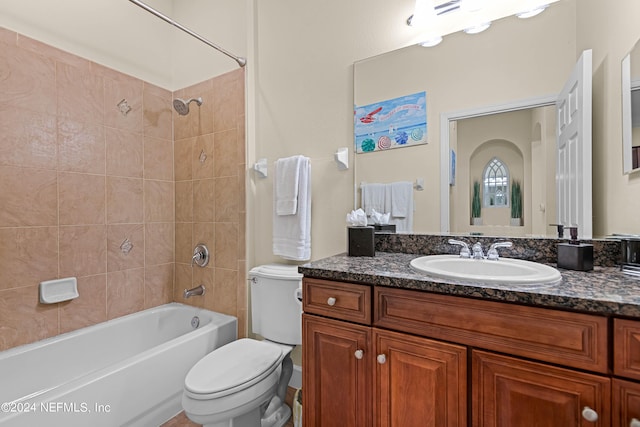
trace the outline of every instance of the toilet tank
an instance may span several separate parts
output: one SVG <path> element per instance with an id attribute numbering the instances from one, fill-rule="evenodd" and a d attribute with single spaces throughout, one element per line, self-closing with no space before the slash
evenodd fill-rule
<path id="1" fill-rule="evenodd" d="M 301 324 L 302 305 L 301 301 L 302 281 L 302 274 L 298 273 L 297 266 L 278 264 L 269 264 L 256 267 L 250 270 L 249 275 L 251 286 L 251 303 L 252 325 L 253 332 L 258 334 L 269 340 L 283 344 L 298 345 L 302 343 Z"/>

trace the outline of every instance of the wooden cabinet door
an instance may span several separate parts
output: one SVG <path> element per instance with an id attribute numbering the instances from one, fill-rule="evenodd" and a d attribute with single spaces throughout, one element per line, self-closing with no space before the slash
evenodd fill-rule
<path id="1" fill-rule="evenodd" d="M 374 347 L 376 351 L 375 384 L 375 427 L 467 427 L 467 360 L 465 347 L 383 330 L 374 329 Z"/>
<path id="2" fill-rule="evenodd" d="M 599 376 L 517 359 L 490 353 L 474 350 L 472 357 L 472 401 L 473 427 L 589 427 L 593 426 L 608 427 L 610 423 L 611 386 L 609 378 Z M 591 422 L 582 415 L 585 408 L 595 410 L 598 420 Z"/>
<path id="3" fill-rule="evenodd" d="M 303 314 L 303 426 L 308 427 L 370 427 L 372 422 L 372 379 L 371 328 L 364 326 Z"/>
<path id="4" fill-rule="evenodd" d="M 616 427 L 625 427 L 629 426 L 634 427 L 640 425 L 640 384 L 638 383 L 617 379 L 613 379 L 612 386 L 613 391 L 612 406 L 612 425 Z"/>

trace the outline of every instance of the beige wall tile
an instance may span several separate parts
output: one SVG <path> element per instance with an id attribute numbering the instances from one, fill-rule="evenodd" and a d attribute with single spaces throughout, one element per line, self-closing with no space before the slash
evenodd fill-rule
<path id="1" fill-rule="evenodd" d="M 0 103 L 0 145 L 0 164 L 27 167 L 41 168 L 55 170 L 57 166 L 57 149 L 56 142 L 57 134 L 56 119 L 54 115 L 17 108 L 7 103 Z"/>
<path id="2" fill-rule="evenodd" d="M 4 28 L 0 27 L 0 42 L 10 45 L 15 46 L 17 42 L 17 33 L 14 32 Z"/>
<path id="3" fill-rule="evenodd" d="M 133 313 L 144 309 L 144 276 L 145 268 L 139 268 L 137 269 L 127 270 L 107 273 L 107 319 L 111 319 Z"/>
<path id="4" fill-rule="evenodd" d="M 107 226 L 107 272 L 118 271 L 136 268 L 144 267 L 144 255 L 145 251 L 144 232 L 144 224 L 118 224 Z"/>
<path id="5" fill-rule="evenodd" d="M 194 288 L 201 285 L 205 286 L 205 295 L 201 296 L 193 296 L 188 298 L 189 304 L 203 308 L 207 308 L 211 303 L 209 300 L 213 297 L 212 293 L 214 288 L 214 277 L 215 273 L 214 268 L 208 265 L 206 268 L 196 267 L 193 268 L 192 277 L 192 282 L 190 288 Z"/>
<path id="6" fill-rule="evenodd" d="M 199 136 L 193 140 L 192 159 L 192 165 L 193 179 L 208 179 L 214 177 L 214 165 L 215 161 L 214 154 L 214 134 L 206 134 L 208 135 Z"/>
<path id="7" fill-rule="evenodd" d="M 118 74 L 115 79 L 107 78 L 104 79 L 104 100 L 105 98 L 104 111 L 105 115 L 104 119 L 107 126 L 139 133 L 143 132 L 143 84 L 141 80 L 113 71 Z"/>
<path id="8" fill-rule="evenodd" d="M 209 260 L 212 265 L 214 261 L 211 251 L 215 248 L 215 223 L 193 223 L 193 240 L 192 245 L 194 246 L 200 243 L 204 244 L 209 248 L 212 259 Z"/>
<path id="9" fill-rule="evenodd" d="M 172 99 L 171 92 L 145 82 L 143 92 L 143 118 L 144 132 L 145 136 L 149 136 L 167 140 L 171 140 L 173 136 L 172 131 Z"/>
<path id="10" fill-rule="evenodd" d="M 231 177 L 223 177 L 215 179 L 215 186 L 216 190 L 215 195 L 215 222 L 238 222 L 239 200 L 239 195 L 242 194 L 239 187 L 237 177 L 233 176 Z"/>
<path id="11" fill-rule="evenodd" d="M 171 264 L 157 265 L 145 269 L 145 308 L 149 308 L 164 304 L 171 302 L 173 298 L 174 268 L 174 264 L 170 263 Z"/>
<path id="12" fill-rule="evenodd" d="M 145 226 L 145 266 L 149 267 L 153 265 L 165 264 L 174 262 L 174 222 L 166 223 L 147 223 Z"/>
<path id="13" fill-rule="evenodd" d="M 204 180 L 195 180 L 193 183 L 193 218 L 195 222 L 213 222 L 215 217 L 215 184 L 213 179 L 206 179 Z"/>
<path id="14" fill-rule="evenodd" d="M 214 166 L 214 177 L 233 176 L 237 175 L 237 168 L 238 164 L 244 162 L 239 159 L 237 144 L 237 131 L 234 129 L 215 133 L 214 156 L 217 160 Z"/>
<path id="15" fill-rule="evenodd" d="M 244 111 L 244 80 L 240 74 L 236 72 L 230 72 L 213 79 L 214 92 L 213 107 L 214 131 L 217 132 L 236 128 L 238 118 Z"/>
<path id="16" fill-rule="evenodd" d="M 56 70 L 54 61 L 44 56 L 33 53 L 15 46 L 3 45 L 0 51 L 0 58 L 3 64 L 2 78 L 0 80 L 0 104 L 5 104 L 34 111 L 43 112 L 55 115 L 57 110 L 56 103 Z"/>
<path id="17" fill-rule="evenodd" d="M 236 317 L 237 311 L 237 292 L 236 288 L 237 280 L 237 271 L 217 268 L 215 270 L 215 281 L 213 293 L 214 301 L 211 309 L 218 312 L 231 315 Z"/>
<path id="18" fill-rule="evenodd" d="M 56 227 L 31 227 L 29 228 L 0 228 L 0 270 L 2 274 L 2 280 L 0 280 L 0 289 L 37 285 L 41 281 L 54 279 L 58 278 L 58 233 Z"/>
<path id="19" fill-rule="evenodd" d="M 79 69 L 87 70 L 88 72 L 91 63 L 87 60 L 67 52 L 26 36 L 19 34 L 17 40 L 17 46 L 42 56 L 71 65 Z"/>
<path id="20" fill-rule="evenodd" d="M 214 264 L 216 268 L 230 269 L 233 270 L 237 269 L 238 228 L 237 224 L 231 223 L 215 223 L 215 237 Z"/>
<path id="21" fill-rule="evenodd" d="M 61 303 L 59 308 L 60 326 L 60 333 L 69 332 L 84 327 L 90 326 L 107 320 L 106 284 L 107 277 L 105 273 L 98 275 L 78 278 L 78 289 L 79 297 L 68 302 Z"/>
<path id="22" fill-rule="evenodd" d="M 175 215 L 175 209 L 174 200 L 175 194 L 174 183 L 171 181 L 162 181 L 150 180 L 144 179 L 144 209 L 146 222 L 163 222 L 174 221 Z"/>
<path id="23" fill-rule="evenodd" d="M 100 174 L 105 174 L 105 169 L 106 147 L 104 126 L 99 124 L 82 122 L 68 119 L 58 119 L 58 169 L 62 171 L 69 171 Z"/>
<path id="24" fill-rule="evenodd" d="M 145 179 L 173 180 L 173 145 L 171 140 L 166 140 L 145 136 L 144 141 L 144 175 Z"/>
<path id="25" fill-rule="evenodd" d="M 104 273 L 106 272 L 106 226 L 102 225 L 91 225 L 87 226 L 63 226 L 59 227 L 59 267 L 60 277 L 77 276 L 75 277 L 89 276 Z"/>
<path id="26" fill-rule="evenodd" d="M 98 224 L 105 224 L 106 213 L 105 205 L 106 197 L 105 193 L 106 185 L 104 175 L 94 175 L 75 173 L 68 173 L 60 172 L 58 176 L 59 220 L 59 225 L 75 225 Z"/>
<path id="27" fill-rule="evenodd" d="M 190 264 L 195 246 L 192 242 L 193 240 L 193 224 L 190 222 L 184 223 L 176 222 L 175 227 L 175 262 L 179 263 Z"/>
<path id="28" fill-rule="evenodd" d="M 39 304 L 38 285 L 0 291 L 0 339 L 0 351 L 13 347 L 53 336 L 58 333 L 58 313 L 56 305 L 47 305 Z"/>
<path id="29" fill-rule="evenodd" d="M 175 283 L 174 288 L 173 301 L 187 304 L 191 304 L 191 299 L 183 299 L 183 290 L 192 288 L 192 283 L 193 269 L 190 265 L 186 264 L 180 264 L 176 263 L 175 266 Z"/>
<path id="30" fill-rule="evenodd" d="M 175 218 L 177 222 L 193 222 L 193 181 L 177 181 L 175 184 Z"/>
<path id="31" fill-rule="evenodd" d="M 56 226 L 58 218 L 57 213 L 57 176 L 55 171 L 46 170 L 28 169 L 18 167 L 0 166 L 0 181 L 2 185 L 0 196 L 2 200 L 2 207 L 0 211 L 0 227 L 39 226 Z"/>
<path id="32" fill-rule="evenodd" d="M 193 179 L 192 168 L 192 154 L 195 138 L 188 138 L 186 139 L 175 140 L 174 145 L 174 165 L 175 181 L 181 181 Z"/>
<path id="33" fill-rule="evenodd" d="M 58 97 L 58 114 L 63 117 L 72 118 L 77 121 L 98 124 L 104 124 L 104 95 L 103 78 L 60 62 L 56 63 L 56 85 Z"/>
<path id="34" fill-rule="evenodd" d="M 143 179 L 112 177 L 108 176 L 106 180 L 107 184 L 107 224 L 122 223 L 139 223 L 143 222 L 144 214 Z"/>
<path id="35" fill-rule="evenodd" d="M 143 177 L 143 161 L 144 157 L 143 152 L 144 147 L 142 134 L 113 128 L 106 128 L 106 175 L 141 178 Z"/>

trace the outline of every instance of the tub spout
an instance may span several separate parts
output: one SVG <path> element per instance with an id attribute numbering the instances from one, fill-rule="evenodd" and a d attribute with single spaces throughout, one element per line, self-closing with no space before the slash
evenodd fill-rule
<path id="1" fill-rule="evenodd" d="M 205 289 L 204 285 L 200 285 L 200 286 L 190 289 L 185 289 L 183 294 L 183 298 L 189 298 L 189 297 L 198 295 L 199 296 L 203 296 L 205 293 Z"/>

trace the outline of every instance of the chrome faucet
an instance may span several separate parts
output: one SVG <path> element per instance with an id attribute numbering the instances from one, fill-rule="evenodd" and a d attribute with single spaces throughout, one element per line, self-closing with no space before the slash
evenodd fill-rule
<path id="1" fill-rule="evenodd" d="M 201 296 L 205 295 L 206 290 L 203 284 L 199 286 L 191 289 L 185 289 L 183 294 L 183 298 L 186 299 L 191 297 L 192 296 Z"/>
<path id="2" fill-rule="evenodd" d="M 194 249 L 191 264 L 192 268 L 194 264 L 195 264 L 201 267 L 205 267 L 209 261 L 209 252 L 207 247 L 204 243 L 199 243 Z"/>
<path id="3" fill-rule="evenodd" d="M 481 243 L 477 242 L 472 246 L 472 250 L 473 254 L 472 255 L 473 259 L 484 259 L 484 254 Z"/>
<path id="4" fill-rule="evenodd" d="M 460 253 L 460 257 L 463 258 L 470 258 L 470 251 L 467 243 L 463 241 L 453 239 L 449 239 L 448 242 L 449 244 L 461 246 Z"/>
<path id="5" fill-rule="evenodd" d="M 499 255 L 497 249 L 498 248 L 504 247 L 505 248 L 509 248 L 513 246 L 513 243 L 509 241 L 504 241 L 500 242 L 496 242 L 492 244 L 491 245 L 487 254 L 487 259 L 490 260 L 497 260 L 499 259 Z"/>

